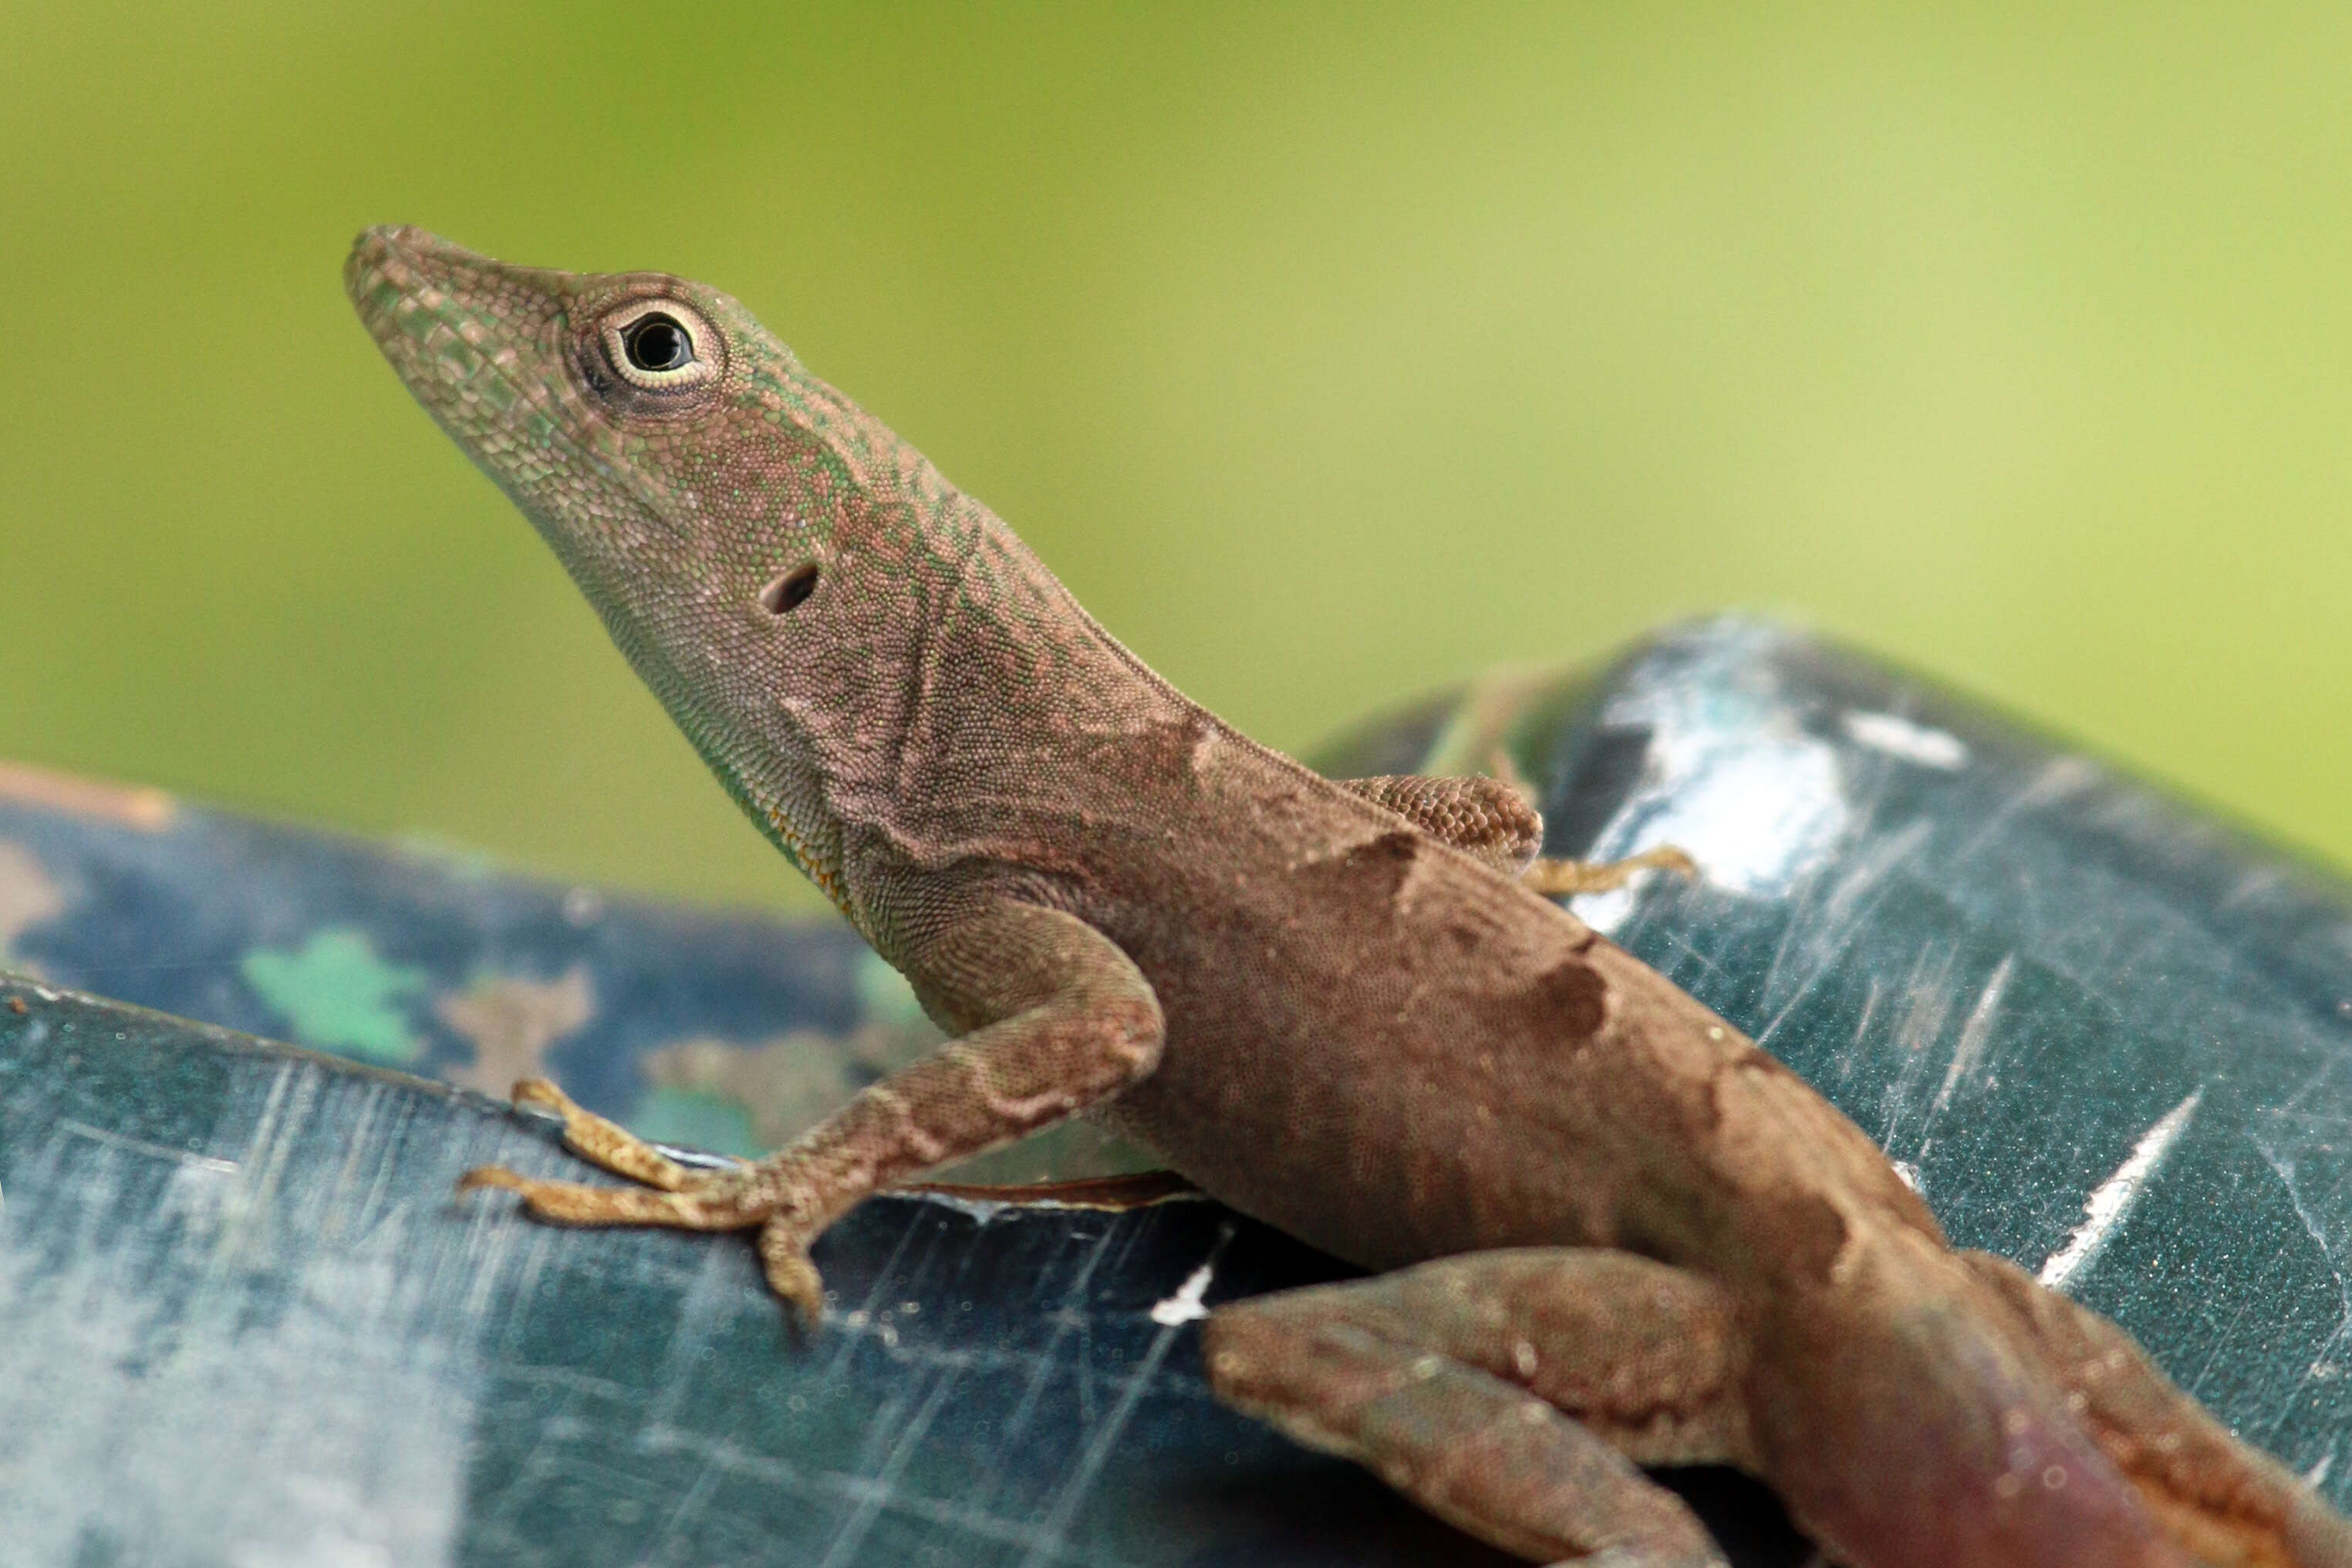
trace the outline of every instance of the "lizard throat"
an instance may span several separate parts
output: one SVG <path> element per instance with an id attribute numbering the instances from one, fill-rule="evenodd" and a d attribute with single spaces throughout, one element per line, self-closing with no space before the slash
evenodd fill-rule
<path id="1" fill-rule="evenodd" d="M 772 841 L 782 848 L 793 863 L 829 900 L 856 930 L 871 940 L 871 932 L 852 904 L 836 867 L 828 864 L 816 855 L 806 838 L 794 828 L 782 806 L 763 807 L 758 814 Z"/>

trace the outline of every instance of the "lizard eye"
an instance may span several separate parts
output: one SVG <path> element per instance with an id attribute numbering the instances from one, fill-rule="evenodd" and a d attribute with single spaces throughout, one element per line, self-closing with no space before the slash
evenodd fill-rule
<path id="1" fill-rule="evenodd" d="M 708 384 L 718 375 L 718 336 L 698 312 L 674 300 L 645 298 L 613 312 L 601 325 L 608 361 L 623 379 L 634 386 L 650 392 L 667 392 L 689 390 Z"/>
<path id="2" fill-rule="evenodd" d="M 641 371 L 658 372 L 679 370 L 695 359 L 691 334 L 672 318 L 657 311 L 639 318 L 623 334 L 625 355 L 631 364 Z"/>

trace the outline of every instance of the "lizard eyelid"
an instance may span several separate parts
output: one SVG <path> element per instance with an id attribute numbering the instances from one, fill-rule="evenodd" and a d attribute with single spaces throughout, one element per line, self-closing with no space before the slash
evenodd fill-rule
<path id="1" fill-rule="evenodd" d="M 814 591 L 819 578 L 819 567 L 814 563 L 808 563 L 778 577 L 763 588 L 759 596 L 761 603 L 770 613 L 780 616 L 789 612 L 806 601 Z"/>

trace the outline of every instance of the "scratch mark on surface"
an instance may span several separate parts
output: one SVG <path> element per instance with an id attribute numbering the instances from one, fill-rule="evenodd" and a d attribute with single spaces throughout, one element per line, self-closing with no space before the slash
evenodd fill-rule
<path id="1" fill-rule="evenodd" d="M 1129 1376 L 1118 1397 L 1057 1490 L 1030 1552 L 1022 1560 L 1021 1568 L 1042 1568 L 1061 1552 L 1063 1539 L 1139 1402 L 1181 1333 L 1184 1320 L 1163 1323 L 1135 1372 Z M 1192 1277 L 1205 1283 L 1235 1231 L 1228 1223 L 1222 1228 L 1206 1258 Z"/>
<path id="2" fill-rule="evenodd" d="M 1916 1092 L 1927 1069 L 1928 1047 L 1940 1039 L 1957 997 L 1953 972 L 1958 961 L 1957 949 L 1930 941 L 1916 953 L 1901 988 L 1900 1011 L 1893 1026 L 1892 1043 L 1898 1071 L 1885 1091 L 1887 1121 L 1880 1141 L 1883 1147 L 1893 1150 L 1904 1135 L 1905 1121 L 1916 1113 Z M 1914 1155 L 1925 1157 L 1924 1141 Z"/>
<path id="3" fill-rule="evenodd" d="M 1805 973 L 1772 1017 L 1755 1037 L 1757 1044 L 1765 1045 L 1825 976 L 1834 973 L 1854 936 L 1864 929 L 1887 891 L 1888 874 L 1916 853 L 1931 834 L 1930 825 L 1924 821 L 1914 821 L 1879 841 L 1830 887 L 1815 920 L 1793 922 L 1775 956 L 1766 980 L 1766 992 L 1772 995 L 1780 977 L 1784 955 L 1803 927 Z"/>
<path id="4" fill-rule="evenodd" d="M 2264 865 L 2252 868 L 2236 879 L 2219 902 L 2218 907 L 2227 909 L 2259 902 L 2273 893 L 2290 886 L 2283 868 L 2273 865 Z"/>
<path id="5" fill-rule="evenodd" d="M 2234 1340 L 2247 1310 L 2247 1304 L 2242 1300 L 2226 1322 L 2221 1322 L 2200 1308 L 2199 1317 L 2204 1331 L 2200 1336 L 2206 1347 L 2204 1357 L 2194 1374 L 2179 1381 L 2183 1392 L 2201 1400 L 2205 1398 L 2202 1390 L 2225 1353 L 2225 1347 Z"/>
<path id="6" fill-rule="evenodd" d="M 749 1450 L 703 1432 L 649 1424 L 640 1437 L 648 1452 L 689 1452 L 706 1469 L 814 1500 L 860 1503 L 874 1500 L 879 1511 L 940 1524 L 993 1544 L 1031 1548 L 1037 1543 L 1037 1530 L 1032 1522 L 989 1514 L 957 1500 L 906 1491 L 887 1493 L 868 1478 L 828 1470 L 806 1472 L 788 1460 Z M 1075 1549 L 1065 1545 L 1056 1553 L 1058 1561 L 1086 1568 L 1141 1568 L 1129 1559 L 1104 1555 L 1099 1547 Z"/>
<path id="7" fill-rule="evenodd" d="M 1070 1333 L 1085 1330 L 1083 1308 L 1095 1270 L 1107 1255 L 1110 1233 L 1107 1230 L 1094 1240 L 1063 1295 L 1061 1306 L 1049 1316 L 1054 1327 L 1016 1403 L 1003 1424 L 999 1453 L 1008 1458 L 1018 1451 L 1018 1443 L 1026 1434 L 1046 1386 L 1060 1362 L 1062 1348 Z M 1003 1480 L 1004 1459 L 998 1460 L 973 1493 L 980 1507 L 991 1505 Z M 1083 1376 L 1084 1358 L 1080 1358 L 1082 1401 L 1085 1386 Z"/>
<path id="8" fill-rule="evenodd" d="M 645 1553 L 642 1562 L 656 1562 L 667 1555 L 669 1544 L 680 1538 L 707 1506 L 719 1483 L 719 1471 L 707 1469 L 697 1476 L 665 1520 L 659 1534 Z"/>
<path id="9" fill-rule="evenodd" d="M 905 1424 L 879 1469 L 864 1489 L 861 1497 L 822 1559 L 817 1568 L 838 1568 L 851 1561 L 870 1532 L 884 1508 L 896 1499 L 898 1487 L 913 1455 L 959 1380 L 961 1368 L 950 1363 L 943 1367 L 919 1406 Z"/>
<path id="10" fill-rule="evenodd" d="M 1930 1124 L 1945 1109 L 1960 1082 L 1981 1063 L 2000 1003 L 2014 970 L 2015 954 L 2005 954 L 1993 970 L 1962 1029 L 1946 1072 L 1928 1111 Z"/>
<path id="11" fill-rule="evenodd" d="M 1723 967 L 1683 934 L 1672 931 L 1659 931 L 1650 934 L 1644 926 L 1645 934 L 1652 935 L 1661 946 L 1671 949 L 1681 958 L 1687 958 L 1701 973 L 1718 978 L 1724 975 Z"/>
<path id="12" fill-rule="evenodd" d="M 1149 1316 L 1153 1322 L 1167 1327 L 1206 1319 L 1209 1314 L 1202 1302 L 1213 1274 L 1213 1263 L 1204 1262 L 1189 1276 L 1173 1294 L 1157 1303 L 1150 1310 Z"/>
<path id="13" fill-rule="evenodd" d="M 916 1228 L 908 1227 L 900 1233 L 857 1310 L 845 1315 L 844 1326 L 856 1330 L 873 1320 L 893 1281 L 899 1277 L 899 1266 L 916 1232 Z M 853 1335 L 839 1336 L 837 1344 L 823 1375 L 825 1382 L 836 1382 L 845 1377 L 857 1340 Z"/>
<path id="14" fill-rule="evenodd" d="M 371 1213 L 330 1235 L 320 1222 L 335 1200 L 289 1172 L 330 1170 L 345 1156 L 359 1096 L 345 1078 L 313 1094 L 313 1071 L 247 1065 L 226 1093 L 186 1114 L 147 1139 L 33 1110 L 44 1136 L 26 1148 L 47 1164 L 30 1184 L 39 1201 L 12 1217 L 12 1246 L 0 1249 L 0 1430 L 8 1433 L 7 1483 L 0 1488 L 0 1553 L 12 1563 L 65 1563 L 100 1554 L 121 1562 L 231 1561 L 257 1567 L 320 1563 L 428 1568 L 455 1562 L 467 1504 L 466 1456 L 479 1386 L 472 1348 L 481 1320 L 451 1309 L 435 1248 L 370 1242 Z M 182 1134 L 238 1152 L 233 1160 L 189 1151 Z"/>
<path id="15" fill-rule="evenodd" d="M 2279 1437 L 2297 1402 L 2313 1383 L 2333 1381 L 2341 1372 L 2340 1365 L 2333 1358 L 2352 1325 L 2352 1319 L 2341 1320 L 2279 1404 L 2270 1426 L 2261 1441 L 2263 1446 L 2276 1448 Z"/>
<path id="16" fill-rule="evenodd" d="M 184 1150 L 115 1133 L 71 1119 L 59 1119 L 59 1129 L 88 1140 L 197 1168 L 233 1175 L 240 1168 L 236 1162 L 212 1156 L 198 1155 Z"/>
<path id="17" fill-rule="evenodd" d="M 355 1210 L 351 1200 L 362 1158 L 373 1155 L 376 1162 L 378 1185 L 383 1179 L 382 1145 L 373 1135 L 382 1102 L 382 1085 L 373 1085 L 361 1094 L 356 1112 L 348 1129 L 347 1151 L 332 1182 L 322 1220 L 322 1234 L 339 1239 L 357 1213 L 375 1213 L 374 1204 Z"/>
<path id="18" fill-rule="evenodd" d="M 2063 756 L 2051 758 L 2020 789 L 1994 810 L 1987 814 L 1973 833 L 1955 850 L 1948 862 L 1955 867 L 1968 863 L 1980 850 L 2002 838 L 2017 819 L 2089 790 L 2100 781 L 2100 769 L 2084 757 Z"/>
<path id="19" fill-rule="evenodd" d="M 1868 979 L 1864 1005 L 1850 1035 L 1835 1054 L 1840 1078 L 1850 1078 L 1862 1061 L 1864 1051 L 1885 993 L 1881 978 L 1874 974 Z"/>
<path id="20" fill-rule="evenodd" d="M 2336 1448 L 2332 1448 L 2315 1464 L 2303 1473 L 2302 1478 L 2305 1485 L 2315 1490 L 2322 1486 L 2332 1470 L 2336 1455 Z"/>
<path id="21" fill-rule="evenodd" d="M 2337 1291 L 2337 1322 L 2281 1406 L 2273 1432 L 2284 1421 L 2294 1401 L 2313 1380 L 2313 1369 L 2328 1361 L 2352 1327 L 2352 1281 L 2347 1281 L 2338 1247 L 2331 1241 L 2328 1218 L 2305 1193 L 2294 1149 L 2282 1152 L 2258 1132 L 2252 1141 L 2284 1189 L 2296 1218 L 2317 1248 Z"/>
<path id="22" fill-rule="evenodd" d="M 1929 821 L 1919 817 L 1885 834 L 1856 859 L 1853 864 L 1832 883 L 1822 908 L 1821 923 L 1840 932 L 1835 945 L 1842 952 L 1853 930 L 1866 924 L 1885 893 L 1882 885 L 1895 870 L 1914 857 L 1930 840 L 1934 831 Z"/>
<path id="23" fill-rule="evenodd" d="M 2070 1280 L 2094 1260 L 2125 1218 L 2194 1116 L 2203 1092 L 2201 1085 L 2147 1130 L 2122 1165 L 2090 1194 L 2084 1206 L 2086 1218 L 2063 1247 L 2044 1262 L 2037 1277 L 2044 1288 L 2062 1291 Z"/>
<path id="24" fill-rule="evenodd" d="M 647 1421 L 667 1425 L 677 1420 L 679 1407 L 694 1387 L 693 1368 L 700 1361 L 708 1359 L 717 1329 L 729 1319 L 740 1299 L 740 1260 L 730 1258 L 724 1249 L 711 1248 L 693 1268 L 677 1300 L 675 1316 L 667 1326 L 660 1371 L 655 1384 L 660 1391 L 646 1415 Z"/>

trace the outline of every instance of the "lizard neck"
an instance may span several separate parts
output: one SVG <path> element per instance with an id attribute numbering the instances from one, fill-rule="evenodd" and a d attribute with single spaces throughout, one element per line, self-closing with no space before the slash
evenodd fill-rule
<path id="1" fill-rule="evenodd" d="M 1109 635 L 990 510 L 939 479 L 925 465 L 900 516 L 845 531 L 858 539 L 839 570 L 891 584 L 891 591 L 844 595 L 826 636 L 841 656 L 803 664 L 760 712 L 761 733 L 746 732 L 740 707 L 703 724 L 686 703 L 670 705 L 701 753 L 747 814 L 866 938 L 889 952 L 913 883 L 1010 866 L 1037 870 L 1055 836 L 1039 819 L 1088 812 L 1087 758 L 1130 752 L 1137 738 L 1192 732 L 1207 717 Z"/>

